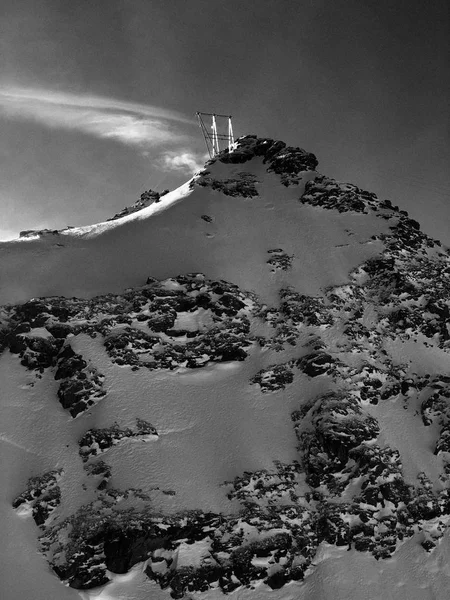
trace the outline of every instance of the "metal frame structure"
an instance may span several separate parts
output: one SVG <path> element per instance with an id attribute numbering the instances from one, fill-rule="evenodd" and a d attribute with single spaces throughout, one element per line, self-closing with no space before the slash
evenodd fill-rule
<path id="1" fill-rule="evenodd" d="M 226 141 L 228 149 L 231 150 L 231 147 L 234 142 L 234 137 L 231 119 L 232 119 L 231 115 L 224 115 L 213 113 L 208 113 L 198 112 L 196 113 L 205 141 L 205 142 L 210 158 L 212 158 L 218 154 L 221 150 L 219 141 Z M 220 133 L 218 130 L 216 118 L 223 119 L 227 119 L 228 123 L 227 133 Z M 211 131 L 210 133 L 203 119 L 204 116 L 212 118 Z"/>

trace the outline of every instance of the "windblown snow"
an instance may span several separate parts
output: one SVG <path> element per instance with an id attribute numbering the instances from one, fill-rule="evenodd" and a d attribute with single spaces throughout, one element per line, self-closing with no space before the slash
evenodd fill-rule
<path id="1" fill-rule="evenodd" d="M 367 191 L 320 175 L 314 155 L 279 142 L 247 136 L 206 164 L 190 181 L 141 210 L 94 226 L 28 233 L 16 241 L 0 243 L 0 370 L 1 522 L 4 533 L 1 577 L 2 599 L 58 600 L 62 599 L 133 600 L 177 598 L 256 600 L 376 600 L 441 600 L 448 599 L 450 542 L 447 526 L 450 513 L 450 256 L 439 243 L 423 234 L 407 213 Z"/>

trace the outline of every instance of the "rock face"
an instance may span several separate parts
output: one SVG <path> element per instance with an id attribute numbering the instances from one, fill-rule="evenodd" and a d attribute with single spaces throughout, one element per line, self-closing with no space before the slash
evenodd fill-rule
<path id="1" fill-rule="evenodd" d="M 155 202 L 159 202 L 161 197 L 168 193 L 170 190 L 165 190 L 162 192 L 158 192 L 150 189 L 146 191 L 141 194 L 139 199 L 132 205 L 128 207 L 123 208 L 120 212 L 111 217 L 108 221 L 113 221 L 129 215 L 141 210 L 149 206 Z"/>
<path id="2" fill-rule="evenodd" d="M 391 557 L 405 540 L 419 533 L 424 553 L 433 551 L 446 529 L 450 514 L 450 378 L 447 373 L 417 373 L 394 354 L 395 343 L 432 349 L 443 365 L 449 354 L 450 254 L 425 234 L 407 214 L 365 190 L 315 174 L 295 202 L 314 211 L 370 217 L 387 223 L 386 233 L 373 236 L 369 243 L 380 243 L 379 255 L 359 262 L 344 284 L 323 289 L 321 295 L 308 295 L 288 284 L 295 256 L 271 243 L 263 252 L 268 277 L 279 277 L 278 302 L 270 307 L 255 294 L 226 281 L 210 279 L 202 273 L 187 273 L 160 280 L 149 278 L 146 284 L 117 293 L 91 298 L 37 298 L 20 305 L 3 307 L 1 346 L 17 356 L 24 368 L 39 374 L 49 372 L 58 383 L 57 398 L 71 416 L 85 418 L 86 411 L 100 402 L 107 408 L 107 375 L 76 349 L 76 337 L 83 335 L 99 342 L 111 366 L 133 372 L 196 373 L 243 364 L 253 371 L 247 383 L 256 399 L 273 397 L 285 411 L 284 399 L 297 390 L 298 406 L 291 414 L 292 430 L 297 442 L 297 457 L 291 462 L 274 461 L 273 468 L 237 473 L 233 481 L 222 482 L 228 499 L 241 507 L 228 515 L 201 509 L 162 514 L 154 509 L 149 495 L 136 488 L 114 489 L 114 469 L 97 456 L 133 441 L 159 441 L 161 432 L 137 413 L 133 428 L 111 419 L 106 427 L 86 427 L 77 444 L 88 480 L 96 484 L 89 501 L 68 517 L 58 517 L 60 470 L 30 479 L 26 491 L 14 500 L 14 508 L 28 507 L 41 530 L 40 545 L 55 573 L 72 588 L 89 589 L 109 582 L 108 572 L 125 574 L 138 562 L 145 562 L 145 573 L 175 598 L 216 587 L 227 593 L 260 580 L 273 589 L 306 576 L 322 543 L 369 553 L 379 560 Z M 192 184 L 226 197 L 257 198 L 259 182 L 250 171 L 233 171 L 236 176 L 219 179 L 207 171 L 212 164 L 240 165 L 256 159 L 285 186 L 296 186 L 318 166 L 314 155 L 272 140 L 245 136 L 232 152 L 225 151 L 208 163 Z M 419 472 L 415 481 L 405 475 L 404 460 L 398 448 L 386 442 L 377 410 L 396 403 L 436 435 L 432 451 L 439 477 L 433 481 L 431 473 Z M 203 222 L 214 224 L 212 217 L 202 214 Z M 167 497 L 176 494 L 171 490 L 161 490 Z"/>
<path id="3" fill-rule="evenodd" d="M 50 523 L 52 513 L 56 510 L 60 503 L 61 499 L 61 492 L 58 483 L 64 473 L 62 469 L 50 471 L 40 476 L 29 478 L 26 490 L 14 499 L 12 504 L 13 508 L 21 512 L 31 512 L 36 525 L 44 527 Z"/>
<path id="4" fill-rule="evenodd" d="M 91 429 L 86 432 L 79 441 L 80 455 L 85 462 L 89 459 L 105 452 L 115 445 L 119 444 L 121 441 L 129 439 L 135 441 L 147 441 L 158 437 L 156 429 L 149 423 L 142 419 L 137 419 L 135 428 L 127 428 L 121 429 L 117 423 L 113 424 L 110 428 L 98 429 Z"/>
<path id="5" fill-rule="evenodd" d="M 275 173 L 280 176 L 281 182 L 286 186 L 298 183 L 301 178 L 299 174 L 303 172 L 316 169 L 318 162 L 315 156 L 302 149 L 288 146 L 282 141 L 276 141 L 266 138 L 259 138 L 249 135 L 239 139 L 236 149 L 231 152 L 226 150 L 219 155 L 218 160 L 224 163 L 244 163 L 256 157 L 261 157 L 267 166 L 267 171 Z"/>
<path id="6" fill-rule="evenodd" d="M 277 270 L 288 271 L 292 266 L 292 262 L 293 256 L 291 256 L 286 253 L 281 249 L 272 249 L 267 251 L 269 255 L 271 255 L 267 262 L 271 267 L 272 272 L 276 272 Z"/>
<path id="7" fill-rule="evenodd" d="M 112 361 L 120 366 L 129 365 L 135 370 L 142 368 L 152 369 L 202 368 L 211 362 L 242 361 L 247 357 L 247 350 L 254 342 L 249 334 L 250 324 L 249 317 L 258 305 L 253 294 L 242 292 L 236 285 L 223 281 L 209 281 L 201 274 L 189 274 L 163 281 L 150 280 L 144 287 L 128 290 L 122 295 L 99 296 L 91 300 L 56 298 L 33 300 L 17 307 L 5 308 L 7 320 L 2 332 L 3 346 L 21 357 L 21 364 L 40 373 L 49 368 L 54 369 L 54 379 L 59 381 L 58 396 L 60 403 L 73 417 L 77 417 L 101 400 L 107 394 L 103 388 L 104 378 L 97 368 L 72 349 L 70 341 L 73 337 L 84 333 L 94 338 L 101 336 L 106 350 Z M 175 323 L 183 316 L 196 322 L 196 328 L 183 329 Z"/>
<path id="8" fill-rule="evenodd" d="M 241 172 L 234 178 L 220 180 L 211 177 L 209 171 L 205 170 L 201 172 L 200 176 L 193 181 L 192 185 L 197 185 L 203 187 L 209 187 L 214 190 L 222 192 L 224 195 L 236 197 L 251 198 L 258 195 L 257 186 L 256 188 L 257 180 L 253 174 L 245 172 Z"/>

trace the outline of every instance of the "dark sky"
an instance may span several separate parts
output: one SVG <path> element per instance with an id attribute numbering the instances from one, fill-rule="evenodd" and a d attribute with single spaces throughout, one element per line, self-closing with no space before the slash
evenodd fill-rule
<path id="1" fill-rule="evenodd" d="M 235 133 L 274 137 L 316 153 L 320 171 L 339 180 L 352 182 L 400 205 L 421 223 L 426 232 L 450 245 L 450 124 L 448 111 L 450 95 L 450 5 L 448 0 L 99 0 L 2 0 L 0 10 L 0 237 L 11 237 L 21 229 L 88 224 L 106 219 L 150 188 L 173 188 L 186 180 L 204 154 L 204 144 L 194 118 L 196 110 L 233 114 Z"/>

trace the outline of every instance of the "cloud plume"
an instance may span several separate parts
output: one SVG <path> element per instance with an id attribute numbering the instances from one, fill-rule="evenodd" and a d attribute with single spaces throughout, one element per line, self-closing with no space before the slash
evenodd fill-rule
<path id="1" fill-rule="evenodd" d="M 0 115 L 13 119 L 31 120 L 52 128 L 57 128 L 81 132 L 98 138 L 112 139 L 127 145 L 148 148 L 172 142 L 180 142 L 186 138 L 180 130 L 182 125 L 190 125 L 192 121 L 177 113 L 153 106 L 98 96 L 60 92 L 48 90 L 12 87 L 0 87 Z"/>
<path id="2" fill-rule="evenodd" d="M 187 150 L 179 151 L 180 152 L 170 151 L 165 152 L 160 161 L 161 167 L 167 171 L 177 171 L 188 174 L 191 174 L 202 169 L 204 166 L 205 161 L 208 157 L 208 155 L 202 155 L 193 153 Z"/>

